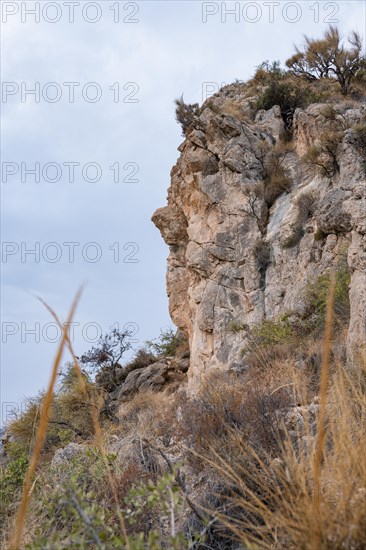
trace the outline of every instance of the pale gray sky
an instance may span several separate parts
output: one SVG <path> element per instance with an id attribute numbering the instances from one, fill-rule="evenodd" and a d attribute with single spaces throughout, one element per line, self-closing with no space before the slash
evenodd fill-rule
<path id="1" fill-rule="evenodd" d="M 312 2 L 263 1 L 251 2 L 148 1 L 130 2 L 80 0 L 76 2 L 1 2 L 2 14 L 2 183 L 2 340 L 1 391 L 3 421 L 10 403 L 21 404 L 25 396 L 32 396 L 47 383 L 57 336 L 49 316 L 32 294 L 42 295 L 64 319 L 74 294 L 81 283 L 87 283 L 75 320 L 75 348 L 80 354 L 89 348 L 99 326 L 103 331 L 116 324 L 138 327 L 136 347 L 171 325 L 165 289 L 166 258 L 168 250 L 149 218 L 156 208 L 165 204 L 170 170 L 178 155 L 177 148 L 182 140 L 179 127 L 174 120 L 174 99 L 183 93 L 187 101 L 201 103 L 203 83 L 213 83 L 212 88 L 237 79 L 247 79 L 264 59 L 286 61 L 304 33 L 317 36 L 333 21 L 346 35 L 352 28 L 363 32 L 365 21 L 364 1 Z"/>

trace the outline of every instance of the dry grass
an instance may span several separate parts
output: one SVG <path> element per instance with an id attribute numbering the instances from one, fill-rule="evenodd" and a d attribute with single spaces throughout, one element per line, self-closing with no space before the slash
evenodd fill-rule
<path id="1" fill-rule="evenodd" d="M 34 446 L 31 458 L 24 482 L 22 498 L 15 521 L 14 534 L 9 545 L 9 550 L 19 550 L 21 544 L 25 521 L 33 480 L 40 457 L 47 430 L 48 424 L 52 409 L 52 404 L 54 389 L 64 347 L 68 337 L 67 331 L 74 314 L 81 292 L 80 290 L 76 296 L 73 303 L 66 323 L 62 327 L 62 338 L 53 364 L 51 377 L 48 388 L 43 401 L 40 416 L 40 420 L 35 438 Z"/>
<path id="2" fill-rule="evenodd" d="M 92 420 L 94 429 L 95 441 L 101 455 L 103 461 L 108 482 L 115 505 L 115 509 L 119 522 L 122 533 L 124 537 L 127 550 L 130 550 L 130 544 L 127 534 L 125 522 L 120 507 L 120 503 L 112 473 L 109 463 L 104 443 L 104 438 L 99 419 L 102 402 L 101 398 L 96 391 L 89 393 L 86 384 L 80 365 L 71 343 L 67 330 L 68 324 L 66 324 L 64 328 L 65 341 L 73 359 L 73 363 L 79 380 L 80 388 L 85 398 L 89 401 Z M 60 327 L 63 326 L 60 320 L 54 310 L 48 306 L 45 302 L 41 300 L 44 304 Z"/>
<path id="3" fill-rule="evenodd" d="M 329 370 L 335 284 L 333 279 L 328 295 L 326 327 L 323 345 L 319 417 L 316 424 L 317 432 L 314 438 L 308 415 L 302 409 L 302 422 L 297 424 L 295 441 L 293 434 L 286 428 L 284 441 L 275 461 L 268 453 L 256 449 L 238 430 L 231 432 L 232 446 L 236 448 L 237 464 L 227 460 L 226 455 L 212 447 L 206 455 L 206 462 L 231 488 L 231 495 L 228 501 L 227 512 L 216 515 L 219 519 L 246 548 L 302 550 L 360 550 L 366 546 L 366 533 L 364 529 L 366 518 L 366 462 L 364 458 L 365 432 L 363 420 L 365 416 L 366 364 L 360 365 L 360 370 L 351 372 L 340 365 L 330 378 Z M 296 394 L 303 394 L 302 401 L 309 402 L 301 382 L 293 378 Z"/>
<path id="4" fill-rule="evenodd" d="M 249 120 L 249 115 L 245 108 L 243 108 L 243 101 L 237 100 L 227 99 L 223 104 L 221 108 L 221 112 L 226 115 L 232 116 L 234 118 L 242 121 L 244 120 L 248 122 Z"/>
<path id="5" fill-rule="evenodd" d="M 157 486 L 169 463 L 186 462 L 183 467 L 187 477 L 187 486 L 180 476 L 179 489 L 189 508 L 179 520 L 183 533 L 207 531 L 207 546 L 214 549 L 231 547 L 232 538 L 238 540 L 247 548 L 282 550 L 360 550 L 366 546 L 366 536 L 362 528 L 365 519 L 366 462 L 362 460 L 365 442 L 364 418 L 366 411 L 366 361 L 355 371 L 347 371 L 340 361 L 341 355 L 332 350 L 334 304 L 337 300 L 337 281 L 332 277 L 324 295 L 326 319 L 323 344 L 313 336 L 306 339 L 299 350 L 299 340 L 276 341 L 283 331 L 265 334 L 269 344 L 252 349 L 249 368 L 241 374 L 213 370 L 206 378 L 196 396 L 187 396 L 184 391 L 174 394 L 146 392 L 137 394 L 119 409 L 119 424 L 102 430 L 99 421 L 100 402 L 86 382 L 66 333 L 64 342 L 71 352 L 83 402 L 91 405 L 94 441 L 88 441 L 88 450 L 75 463 L 67 463 L 60 472 L 68 479 L 70 492 L 61 492 L 54 472 L 41 468 L 36 482 L 31 471 L 32 486 L 25 485 L 27 500 L 18 538 L 10 548 L 20 549 L 20 540 L 32 544 L 40 534 L 52 537 L 60 528 L 62 544 L 72 546 L 81 532 L 73 529 L 73 514 L 64 518 L 48 493 L 52 490 L 63 503 L 70 497 L 78 499 L 83 514 L 83 505 L 92 526 L 82 525 L 93 539 L 92 521 L 96 521 L 95 544 L 103 530 L 110 536 L 115 536 L 125 548 L 140 549 L 131 537 L 143 535 L 145 543 L 161 519 L 146 506 L 141 507 L 138 524 L 124 523 L 131 489 L 146 486 L 151 479 Z M 35 407 L 29 420 L 37 442 L 42 419 L 39 409 Z M 34 505 L 22 537 L 25 513 L 32 491 Z M 337 347 L 342 348 L 346 333 L 336 334 Z M 92 515 L 98 506 L 105 510 L 106 516 Z M 189 547 L 186 539 L 179 548 Z M 55 313 L 49 308 L 56 321 L 61 325 Z"/>
<path id="6" fill-rule="evenodd" d="M 292 183 L 286 168 L 286 158 L 292 149 L 291 144 L 280 142 L 266 157 L 264 163 L 264 198 L 268 206 L 271 207 L 279 196 L 283 193 L 290 190 Z"/>
<path id="7" fill-rule="evenodd" d="M 50 384 L 43 400 L 33 449 L 30 464 L 25 479 L 22 499 L 15 522 L 14 533 L 9 545 L 9 550 L 20 550 L 27 510 L 32 489 L 32 482 L 37 468 L 52 412 L 52 403 L 55 385 L 63 350 L 66 344 L 72 356 L 75 369 L 79 382 L 81 392 L 86 401 L 90 405 L 90 409 L 94 430 L 95 443 L 99 449 L 102 458 L 109 487 L 115 506 L 115 511 L 120 523 L 121 532 L 124 538 L 127 550 L 130 545 L 123 516 L 120 509 L 120 503 L 116 490 L 116 486 L 110 466 L 104 444 L 104 438 L 99 419 L 101 401 L 97 393 L 88 391 L 87 385 L 77 358 L 74 352 L 68 333 L 68 327 L 73 317 L 81 292 L 79 290 L 73 303 L 67 322 L 63 325 L 53 309 L 41 299 L 42 302 L 62 329 L 63 336 L 54 362 Z"/>

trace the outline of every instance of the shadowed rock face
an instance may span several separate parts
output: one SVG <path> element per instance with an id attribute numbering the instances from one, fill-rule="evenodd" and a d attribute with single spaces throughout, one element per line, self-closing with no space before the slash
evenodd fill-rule
<path id="1" fill-rule="evenodd" d="M 283 166 L 292 183 L 291 189 L 278 197 L 269 210 L 261 196 L 255 204 L 255 217 L 250 207 L 248 189 L 259 188 L 264 177 L 263 150 L 268 154 L 280 139 L 284 126 L 277 107 L 258 114 L 255 121 L 230 115 L 228 104 L 233 87 L 228 87 L 206 102 L 196 126 L 179 148 L 180 156 L 172 171 L 167 206 L 157 209 L 152 218 L 170 249 L 167 276 L 167 289 L 172 320 L 189 338 L 191 355 L 189 375 L 191 388 L 197 387 L 200 377 L 211 368 L 234 368 L 240 361 L 240 351 L 243 346 L 243 334 L 230 330 L 233 323 L 251 326 L 266 318 L 270 319 L 285 311 L 301 311 L 303 291 L 307 283 L 336 265 L 348 248 L 348 263 L 351 269 L 351 317 L 348 344 L 350 360 L 364 341 L 366 308 L 366 205 L 364 160 L 352 141 L 352 130 L 346 130 L 336 153 L 340 171 L 332 178 L 319 176 L 300 159 L 317 137 L 323 126 L 322 105 L 312 105 L 304 111 L 297 110 L 294 117 L 294 148 L 284 155 Z M 315 200 L 314 210 L 302 224 L 298 243 L 285 249 L 283 244 L 294 231 L 298 214 L 297 197 L 309 191 L 313 193 Z M 364 105 L 347 103 L 336 106 L 351 125 L 360 120 L 366 111 Z M 249 100 L 237 97 L 243 104 L 243 114 Z M 265 220 L 264 226 L 258 223 L 258 216 Z"/>

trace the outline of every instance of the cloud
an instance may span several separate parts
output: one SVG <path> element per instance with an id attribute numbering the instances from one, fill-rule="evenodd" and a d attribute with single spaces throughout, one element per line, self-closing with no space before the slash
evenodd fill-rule
<path id="1" fill-rule="evenodd" d="M 67 181 L 66 170 L 59 182 L 34 182 L 31 175 L 21 184 L 18 175 L 2 185 L 3 241 L 45 246 L 56 241 L 65 253 L 64 242 L 80 242 L 80 247 L 92 241 L 102 246 L 103 258 L 94 264 L 80 257 L 72 264 L 64 255 L 59 262 L 35 261 L 29 255 L 23 263 L 19 252 L 3 264 L 3 320 L 16 323 L 47 322 L 47 315 L 28 291 L 43 295 L 64 317 L 77 287 L 86 280 L 88 285 L 77 314 L 82 323 L 97 321 L 106 328 L 115 322 L 135 321 L 139 326 L 140 342 L 158 335 L 160 329 L 170 325 L 165 287 L 167 248 L 149 218 L 155 209 L 165 203 L 170 170 L 178 155 L 177 148 L 181 141 L 180 129 L 174 119 L 174 98 L 184 92 L 186 100 L 201 102 L 203 82 L 227 83 L 250 76 L 258 64 L 267 58 L 285 60 L 304 33 L 319 35 L 326 26 L 324 4 L 320 3 L 320 22 L 316 23 L 308 2 L 298 2 L 302 15 L 297 24 L 284 20 L 282 3 L 272 24 L 264 8 L 260 20 L 255 24 L 228 16 L 224 24 L 219 13 L 203 24 L 201 2 L 140 2 L 139 24 L 113 23 L 112 2 L 103 2 L 103 17 L 99 23 L 89 24 L 77 16 L 72 24 L 64 18 L 57 24 L 21 22 L 19 16 L 12 17 L 3 27 L 3 81 L 40 83 L 41 89 L 49 82 L 56 82 L 62 87 L 63 97 L 58 103 L 28 101 L 21 103 L 19 93 L 2 106 L 4 136 L 1 159 L 31 166 L 38 161 L 42 167 L 48 163 L 80 162 L 74 183 Z M 55 345 L 44 341 L 36 342 L 30 334 L 22 344 L 17 334 L 3 346 L 2 377 L 2 397 L 7 401 L 17 401 L 22 394 L 32 395 L 46 383 Z M 361 2 L 338 3 L 340 26 L 344 32 L 355 26 L 360 27 L 366 9 Z M 120 163 L 123 177 L 129 172 L 122 169 L 129 161 L 139 165 L 138 183 L 114 182 L 110 165 Z M 130 241 L 139 245 L 138 263 L 114 262 L 110 248 L 116 241 L 125 255 L 131 250 L 122 248 Z M 114 102 L 114 94 L 108 87 L 120 82 L 120 96 L 126 98 L 133 88 L 122 89 L 126 83 L 134 82 L 139 86 L 138 103 Z M 98 82 L 104 94 L 98 103 L 89 103 L 82 98 L 81 89 L 89 82 Z M 81 168 L 90 162 L 98 163 L 104 174 L 99 182 L 91 183 L 82 179 Z M 75 103 L 68 103 L 65 83 L 73 81 L 81 83 L 75 90 Z M 78 352 L 82 353 L 89 344 L 80 335 L 77 341 Z"/>

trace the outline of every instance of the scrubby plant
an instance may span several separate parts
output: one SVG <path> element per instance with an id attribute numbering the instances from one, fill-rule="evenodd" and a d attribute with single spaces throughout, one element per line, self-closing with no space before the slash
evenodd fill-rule
<path id="1" fill-rule="evenodd" d="M 243 193 L 247 200 L 246 204 L 244 206 L 244 210 L 247 215 L 254 219 L 260 232 L 264 237 L 268 221 L 268 207 L 265 202 L 264 197 L 264 186 L 263 182 L 254 184 L 247 184 L 243 190 Z"/>
<path id="2" fill-rule="evenodd" d="M 228 331 L 234 333 L 238 333 L 242 331 L 247 331 L 249 330 L 249 326 L 246 323 L 232 320 L 234 321 L 229 322 L 227 329 Z"/>
<path id="3" fill-rule="evenodd" d="M 356 147 L 361 150 L 362 154 L 366 152 L 366 121 L 363 121 L 353 126 L 353 129 L 356 135 Z"/>
<path id="4" fill-rule="evenodd" d="M 239 459 L 231 445 L 230 437 L 233 430 L 239 430 L 243 436 L 257 449 L 266 448 L 270 453 L 274 452 L 280 444 L 281 434 L 273 421 L 275 417 L 276 410 L 289 404 L 289 395 L 284 391 L 272 392 L 276 387 L 273 382 L 261 376 L 254 375 L 243 379 L 233 374 L 213 372 L 206 378 L 197 395 L 191 397 L 179 406 L 180 419 L 176 431 L 179 436 L 190 441 L 187 457 L 192 467 L 199 471 L 204 467 L 203 454 L 209 453 L 211 449 L 225 449 L 225 453 L 229 460 L 234 462 Z M 229 393 L 231 399 L 226 399 Z"/>
<path id="5" fill-rule="evenodd" d="M 126 532 L 121 531 L 101 455 L 97 450 L 90 448 L 80 455 L 52 470 L 43 474 L 42 482 L 36 486 L 33 498 L 32 517 L 38 517 L 37 527 L 27 548 L 33 550 L 64 548 L 98 548 L 102 550 L 129 548 L 131 550 L 158 550 L 165 547 L 180 550 L 196 547 L 196 543 L 203 542 L 203 537 L 193 534 L 187 539 L 178 528 L 183 510 L 184 494 L 176 480 L 179 475 L 179 466 L 175 465 L 152 480 L 135 465 L 131 471 L 131 464 L 123 465 L 122 471 L 116 464 L 115 456 L 108 455 L 116 487 L 118 487 L 119 505 L 123 512 Z M 147 447 L 143 451 L 147 455 Z"/>
<path id="6" fill-rule="evenodd" d="M 192 127 L 194 123 L 199 115 L 200 111 L 199 105 L 198 103 L 190 104 L 185 103 L 182 95 L 181 97 L 175 100 L 176 109 L 175 110 L 176 118 L 177 122 L 181 125 L 182 131 L 182 135 L 186 136 L 189 131 Z"/>
<path id="7" fill-rule="evenodd" d="M 330 274 L 322 274 L 315 281 L 308 284 L 305 290 L 306 317 L 314 316 L 318 318 L 321 325 L 324 318 L 330 282 Z M 349 320 L 350 314 L 350 307 L 349 288 L 351 277 L 350 272 L 343 258 L 341 260 L 335 275 L 336 284 L 335 289 L 335 312 L 336 320 L 341 323 L 345 323 Z"/>
<path id="8" fill-rule="evenodd" d="M 322 79 L 327 79 L 338 83 L 343 94 L 349 93 L 358 73 L 366 68 L 366 59 L 364 53 L 361 35 L 353 30 L 348 39 L 348 49 L 344 43 L 337 27 L 331 25 L 325 32 L 322 39 L 315 39 L 305 36 L 305 43 L 303 48 L 296 47 L 296 52 L 286 63 L 287 66 L 294 75 L 304 77 L 310 81 L 314 81 Z"/>
<path id="9" fill-rule="evenodd" d="M 9 526 L 8 525 L 9 519 L 14 512 L 21 496 L 21 489 L 23 484 L 29 461 L 28 453 L 18 447 L 16 452 L 6 466 L 0 468 L 0 541 L 3 535 L 2 528 Z"/>
<path id="10" fill-rule="evenodd" d="M 117 366 L 120 366 L 120 362 L 125 352 L 131 348 L 131 343 L 130 341 L 131 333 L 127 330 L 120 331 L 114 327 L 109 333 L 100 336 L 98 343 L 80 357 L 80 362 L 86 370 L 94 373 L 105 367 L 112 370 L 115 370 Z"/>
<path id="11" fill-rule="evenodd" d="M 297 213 L 296 218 L 291 228 L 291 233 L 282 243 L 282 248 L 291 248 L 297 245 L 305 233 L 305 226 L 309 218 L 313 215 L 314 211 L 315 198 L 313 192 L 303 192 L 298 196 L 296 200 L 295 205 L 297 209 Z"/>
<path id="12" fill-rule="evenodd" d="M 339 171 L 340 169 L 338 161 L 338 148 L 343 138 L 343 131 L 341 130 L 332 129 L 323 131 L 316 143 L 309 147 L 307 154 L 304 157 L 305 162 L 311 165 L 316 166 L 322 175 L 331 178 L 335 176 Z"/>
<path id="13" fill-rule="evenodd" d="M 277 105 L 280 107 L 282 117 L 285 123 L 286 128 L 291 129 L 294 113 L 297 108 L 302 108 L 310 104 L 315 102 L 318 98 L 317 94 L 311 90 L 309 86 L 300 86 L 296 83 L 294 83 L 287 79 L 281 74 L 278 77 L 277 73 L 270 74 L 270 80 L 268 85 L 261 95 L 257 98 L 256 107 L 257 110 L 263 109 L 268 110 Z"/>
<path id="14" fill-rule="evenodd" d="M 324 319 L 331 278 L 331 273 L 325 273 L 316 278 L 313 282 L 309 282 L 305 287 L 302 298 L 304 307 L 302 313 L 290 312 L 280 315 L 274 319 L 266 319 L 250 328 L 245 335 L 246 344 L 241 351 L 246 363 L 256 363 L 263 364 L 268 367 L 265 351 L 266 347 L 275 356 L 277 348 L 282 354 L 282 346 L 287 347 L 290 354 L 296 355 L 295 350 L 301 350 L 309 339 L 319 338 L 324 327 Z M 336 328 L 344 327 L 350 319 L 350 302 L 349 295 L 350 273 L 344 253 L 340 258 L 334 274 L 335 278 L 335 294 L 334 298 L 335 324 Z"/>
<path id="15" fill-rule="evenodd" d="M 362 418 L 365 413 L 365 364 L 361 364 L 359 369 L 350 372 L 342 365 L 338 365 L 328 384 L 324 384 L 321 396 L 320 413 L 316 418 L 315 437 L 311 435 L 312 431 L 308 415 L 302 410 L 302 422 L 295 431 L 286 430 L 284 443 L 280 448 L 275 460 L 264 453 L 259 453 L 237 433 L 233 435 L 236 446 L 242 450 L 237 454 L 246 459 L 235 463 L 228 461 L 223 450 L 213 450 L 206 457 L 207 467 L 212 468 L 231 490 L 226 500 L 227 507 L 218 511 L 212 510 L 216 518 L 231 531 L 234 538 L 246 548 L 287 548 L 291 550 L 332 549 L 360 550 L 366 546 L 366 533 L 364 529 L 366 518 L 366 494 L 364 486 L 366 474 L 366 462 L 362 459 L 365 434 Z M 329 367 L 328 363 L 323 363 L 322 372 Z M 321 443 L 320 431 L 324 436 Z"/>
<path id="16" fill-rule="evenodd" d="M 264 199 L 269 208 L 272 206 L 277 198 L 283 193 L 287 191 L 291 188 L 292 183 L 285 166 L 285 159 L 289 153 L 289 149 L 278 144 L 266 157 L 264 161 Z"/>
<path id="17" fill-rule="evenodd" d="M 360 154 L 361 160 L 362 163 L 366 172 L 366 119 L 363 119 L 362 121 L 352 127 L 353 132 L 355 137 L 354 145 Z"/>
<path id="18" fill-rule="evenodd" d="M 274 320 L 265 320 L 261 323 L 254 326 L 251 332 L 251 347 L 254 343 L 257 346 L 271 346 L 284 343 L 290 343 L 293 339 L 295 335 L 291 321 L 287 315 L 282 315 Z"/>
<path id="19" fill-rule="evenodd" d="M 156 355 L 147 349 L 143 347 L 138 350 L 137 351 L 131 361 L 130 361 L 124 366 L 124 370 L 127 374 L 135 369 L 144 368 L 154 363 L 157 359 Z"/>
<path id="20" fill-rule="evenodd" d="M 281 64 L 279 60 L 271 62 L 267 60 L 256 67 L 256 71 L 252 80 L 255 84 L 265 85 L 270 84 L 275 78 L 280 79 L 285 77 L 285 71 L 281 68 Z"/>
<path id="21" fill-rule="evenodd" d="M 67 444 L 79 437 L 86 439 L 93 433 L 93 425 L 91 413 L 91 403 L 81 391 L 78 378 L 74 372 L 73 364 L 66 364 L 62 372 L 60 384 L 55 394 L 51 415 L 48 419 L 48 427 L 44 445 L 46 450 L 51 450 Z M 26 408 L 21 415 L 10 424 L 9 429 L 10 433 L 25 452 L 29 452 L 32 448 L 36 432 L 41 419 L 44 394 L 42 393 L 35 398 L 29 400 Z M 89 379 L 86 374 L 84 374 L 88 390 L 92 392 Z"/>
<path id="22" fill-rule="evenodd" d="M 243 192 L 247 199 L 244 209 L 246 213 L 256 221 L 259 230 L 264 237 L 266 232 L 269 215 L 269 209 L 280 195 L 290 190 L 292 185 L 291 179 L 286 168 L 286 159 L 292 150 L 291 145 L 281 142 L 277 143 L 272 149 L 264 141 L 259 148 L 259 160 L 262 166 L 262 171 L 263 181 L 253 184 L 247 184 L 243 190 Z"/>
<path id="23" fill-rule="evenodd" d="M 178 347 L 181 343 L 182 339 L 177 332 L 172 329 L 165 329 L 167 330 L 162 330 L 160 336 L 156 339 L 147 341 L 146 346 L 149 351 L 158 357 L 174 356 L 176 352 Z"/>

